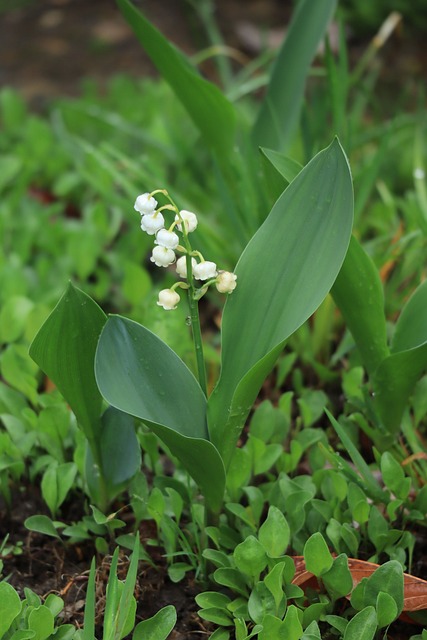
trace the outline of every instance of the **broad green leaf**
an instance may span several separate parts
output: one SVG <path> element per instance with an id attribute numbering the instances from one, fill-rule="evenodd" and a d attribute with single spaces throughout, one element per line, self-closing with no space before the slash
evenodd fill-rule
<path id="1" fill-rule="evenodd" d="M 287 183 L 293 182 L 293 180 L 304 167 L 299 162 L 280 152 L 270 149 L 262 147 L 260 150 L 261 154 L 266 157 L 270 166 L 278 173 L 281 178 L 282 190 L 283 191 Z"/>
<path id="2" fill-rule="evenodd" d="M 49 466 L 43 475 L 41 485 L 42 495 L 52 514 L 55 517 L 57 511 L 65 499 L 73 484 L 77 472 L 77 468 L 75 464 L 71 463 L 64 463 L 59 465 L 55 463 Z"/>
<path id="3" fill-rule="evenodd" d="M 347 326 L 352 334 L 367 370 L 370 374 L 374 373 L 378 366 L 389 354 L 387 343 L 386 323 L 384 311 L 384 298 L 382 284 L 376 267 L 357 240 L 352 236 L 349 248 L 341 269 L 331 290 L 332 295 L 343 316 Z"/>
<path id="4" fill-rule="evenodd" d="M 135 431 L 134 419 L 128 414 L 118 410 L 110 406 L 102 415 L 101 422 L 100 449 L 104 479 L 107 484 L 110 499 L 114 498 L 118 493 L 124 489 L 126 484 L 135 474 L 140 466 L 141 460 L 140 446 Z M 99 476 L 94 468 L 93 456 L 89 447 L 87 451 L 86 468 L 86 474 L 91 496 L 100 493 Z"/>
<path id="5" fill-rule="evenodd" d="M 290 538 L 290 529 L 285 517 L 279 509 L 273 505 L 270 505 L 267 518 L 260 528 L 258 534 L 258 538 L 269 557 L 279 557 L 286 551 Z"/>
<path id="6" fill-rule="evenodd" d="M 46 640 L 54 632 L 54 617 L 51 611 L 46 606 L 42 605 L 35 608 L 28 614 L 28 627 L 35 632 L 34 640 Z"/>
<path id="7" fill-rule="evenodd" d="M 292 180 L 296 177 L 303 167 L 299 163 L 282 153 L 264 148 L 260 148 L 262 164 L 269 194 L 272 202 L 275 202 Z"/>
<path id="8" fill-rule="evenodd" d="M 166 640 L 174 627 L 177 619 L 175 607 L 171 605 L 168 605 L 160 610 L 152 617 L 139 623 L 135 628 L 132 638 L 132 640 Z"/>
<path id="9" fill-rule="evenodd" d="M 348 564 L 348 559 L 346 554 L 342 554 L 335 558 L 331 567 L 327 572 L 322 574 L 322 580 L 330 594 L 335 598 L 346 596 L 350 593 L 353 587 L 352 576 Z"/>
<path id="10" fill-rule="evenodd" d="M 396 604 L 397 610 L 397 615 L 399 615 L 403 609 L 404 601 L 404 581 L 402 565 L 397 560 L 392 560 L 380 566 L 368 579 L 364 591 L 364 604 L 375 606 L 380 592 L 386 593 L 392 597 Z"/>
<path id="11" fill-rule="evenodd" d="M 333 564 L 333 559 L 323 536 L 320 532 L 316 532 L 309 537 L 304 546 L 303 554 L 305 562 L 306 570 L 318 577 L 330 570 Z"/>
<path id="12" fill-rule="evenodd" d="M 96 377 L 101 393 L 112 406 L 141 419 L 162 439 L 198 484 L 214 510 L 221 505 L 225 483 L 225 475 L 222 461 L 216 449 L 208 439 L 206 424 L 206 399 L 194 376 L 173 351 L 161 340 L 151 332 L 137 323 L 119 316 L 113 316 L 108 319 L 100 338 L 95 360 Z"/>
<path id="13" fill-rule="evenodd" d="M 172 88 L 178 98 L 182 103 L 202 135 L 207 145 L 219 155 L 227 155 L 233 148 L 235 135 L 236 115 L 233 105 L 227 100 L 216 86 L 201 77 L 185 56 L 174 47 L 144 16 L 129 0 L 117 0 L 120 10 L 133 29 L 140 42 L 158 70 Z"/>
<path id="14" fill-rule="evenodd" d="M 281 619 L 271 614 L 267 614 L 263 619 L 262 628 L 258 635 L 259 640 L 270 640 L 273 638 L 276 640 L 287 640 L 293 636 L 288 635 L 288 628 Z"/>
<path id="15" fill-rule="evenodd" d="M 276 611 L 276 606 L 274 598 L 272 594 L 265 584 L 261 580 L 255 584 L 250 595 L 247 605 L 249 616 L 256 623 L 261 624 L 266 614 L 275 615 Z"/>
<path id="16" fill-rule="evenodd" d="M 16 616 L 21 612 L 21 601 L 19 595 L 11 585 L 3 581 L 0 584 L 0 639 L 7 632 Z"/>
<path id="17" fill-rule="evenodd" d="M 106 321 L 106 316 L 97 304 L 88 296 L 70 283 L 66 291 L 36 336 L 30 348 L 30 354 L 33 359 L 55 384 L 69 404 L 90 443 L 97 440 L 99 436 L 102 401 L 95 379 L 93 368 L 96 347 L 102 328 Z"/>
<path id="18" fill-rule="evenodd" d="M 360 611 L 351 619 L 346 627 L 343 640 L 373 640 L 377 629 L 377 619 L 375 609 L 373 606 L 369 606 Z"/>
<path id="19" fill-rule="evenodd" d="M 310 64 L 325 33 L 327 26 L 333 15 L 337 4 L 336 0 L 325 0 L 313 3 L 312 0 L 300 0 L 294 14 L 287 35 L 276 60 L 266 94 L 253 130 L 253 138 L 255 143 L 260 146 L 265 146 L 277 150 L 285 150 L 289 145 L 297 127 L 303 99 L 304 87 Z"/>
<path id="20" fill-rule="evenodd" d="M 417 348 L 427 343 L 427 279 L 419 285 L 404 307 L 397 322 L 391 345 L 391 349 L 392 353 L 396 353 Z"/>
<path id="21" fill-rule="evenodd" d="M 36 515 L 28 517 L 25 521 L 24 525 L 28 530 L 37 532 L 54 537 L 59 539 L 60 537 L 51 519 L 44 515 Z"/>
<path id="22" fill-rule="evenodd" d="M 278 565 L 276 563 L 263 580 L 265 585 L 272 595 L 274 599 L 276 608 L 275 614 L 278 615 L 279 611 L 279 607 L 281 603 L 286 601 L 283 589 L 283 574 L 285 567 L 285 562 L 278 562 Z"/>
<path id="23" fill-rule="evenodd" d="M 392 354 L 382 362 L 376 371 L 373 381 L 375 392 L 375 401 L 384 426 L 392 435 L 399 431 L 403 413 L 406 407 L 408 399 L 419 379 L 427 367 L 427 280 L 418 287 L 405 306 L 397 323 L 391 347 Z"/>
<path id="24" fill-rule="evenodd" d="M 250 535 L 241 543 L 237 545 L 234 551 L 233 556 L 237 569 L 245 575 L 257 578 L 267 565 L 268 559 L 264 549 L 261 544 L 254 536 Z"/>
<path id="25" fill-rule="evenodd" d="M 391 624 L 398 616 L 398 609 L 395 601 L 393 597 L 386 592 L 380 591 L 378 594 L 376 604 L 376 609 L 379 629 L 385 627 Z"/>
<path id="26" fill-rule="evenodd" d="M 224 310 L 222 324 L 222 367 L 219 381 L 209 401 L 208 415 L 210 435 L 227 466 L 248 413 L 265 378 L 272 368 L 286 340 L 317 308 L 331 287 L 343 262 L 350 238 L 352 222 L 353 202 L 351 179 L 348 162 L 339 143 L 336 139 L 327 149 L 319 153 L 298 175 L 275 204 L 267 219 L 248 244 L 235 269 L 238 279 L 237 289 L 228 297 Z"/>
<path id="27" fill-rule="evenodd" d="M 299 611 L 295 605 L 290 605 L 287 610 L 283 623 L 283 628 L 284 632 L 283 638 L 286 638 L 286 640 L 299 640 L 303 632 L 303 629 L 301 624 L 300 619 Z"/>

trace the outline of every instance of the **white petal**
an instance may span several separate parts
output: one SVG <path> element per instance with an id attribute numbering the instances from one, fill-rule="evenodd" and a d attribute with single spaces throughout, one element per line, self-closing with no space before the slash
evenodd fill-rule
<path id="1" fill-rule="evenodd" d="M 147 214 L 153 214 L 158 204 L 157 200 L 148 193 L 140 194 L 136 199 L 134 207 L 135 210 L 144 215 Z"/>
<path id="2" fill-rule="evenodd" d="M 156 264 L 156 266 L 162 267 L 166 267 L 175 262 L 176 257 L 174 252 L 170 249 L 160 246 L 156 246 L 153 250 L 150 260 Z"/>
<path id="3" fill-rule="evenodd" d="M 205 280 L 216 277 L 217 273 L 217 268 L 215 262 L 205 261 L 199 263 L 194 266 L 193 271 L 194 278 L 200 280 Z"/>
<path id="4" fill-rule="evenodd" d="M 166 229 L 160 229 L 156 236 L 156 243 L 160 246 L 165 247 L 170 249 L 174 249 L 178 246 L 179 242 L 179 238 L 177 234 L 173 232 Z"/>

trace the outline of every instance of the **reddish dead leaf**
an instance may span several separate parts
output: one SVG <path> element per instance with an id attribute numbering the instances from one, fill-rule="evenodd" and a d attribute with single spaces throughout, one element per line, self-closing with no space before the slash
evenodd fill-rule
<path id="1" fill-rule="evenodd" d="M 427 609 L 427 581 L 409 574 L 404 573 L 404 605 L 403 610 L 407 612 L 413 612 Z M 369 578 L 380 565 L 362 560 L 349 558 L 348 563 L 353 580 L 353 589 L 357 586 L 364 577 Z M 303 556 L 292 556 L 296 570 L 292 583 L 299 586 L 309 586 L 314 588 L 318 585 L 316 577 L 310 572 L 306 570 Z"/>
<path id="2" fill-rule="evenodd" d="M 427 453 L 423 452 L 419 452 L 411 455 L 404 460 L 402 461 L 401 465 L 404 466 L 409 464 L 416 460 L 421 460 L 419 459 L 427 460 Z"/>

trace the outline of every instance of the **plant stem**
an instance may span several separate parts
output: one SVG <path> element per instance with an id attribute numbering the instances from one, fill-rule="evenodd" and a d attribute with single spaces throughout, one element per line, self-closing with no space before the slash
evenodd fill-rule
<path id="1" fill-rule="evenodd" d="M 196 360 L 199 382 L 203 392 L 207 398 L 207 385 L 205 363 L 204 359 L 203 346 L 198 307 L 198 301 L 194 299 L 194 295 L 195 289 L 193 284 L 191 258 L 188 253 L 186 256 L 188 279 L 190 286 L 188 290 L 188 300 L 190 311 L 191 326 L 195 350 Z"/>
<path id="2" fill-rule="evenodd" d="M 165 191 L 161 191 L 168 199 L 177 215 L 181 220 L 184 245 L 186 250 L 186 260 L 188 288 L 188 300 L 192 333 L 195 350 L 197 368 L 199 383 L 202 390 L 207 398 L 207 385 L 205 363 L 204 359 L 203 346 L 198 307 L 198 301 L 195 297 L 195 290 L 193 278 L 191 256 L 192 248 L 188 236 L 186 226 L 180 216 L 179 209 L 169 194 Z"/>

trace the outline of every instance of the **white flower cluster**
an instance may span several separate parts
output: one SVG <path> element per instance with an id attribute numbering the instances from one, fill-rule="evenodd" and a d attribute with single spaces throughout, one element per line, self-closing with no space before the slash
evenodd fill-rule
<path id="1" fill-rule="evenodd" d="M 236 287 L 237 276 L 233 273 L 225 271 L 218 271 L 215 262 L 205 261 L 202 255 L 197 251 L 188 250 L 189 243 L 184 242 L 185 246 L 180 246 L 180 237 L 174 232 L 175 227 L 187 239 L 188 234 L 195 230 L 198 223 L 197 216 L 192 212 L 185 210 L 179 211 L 174 204 L 168 205 L 158 208 L 158 203 L 152 194 L 160 192 L 166 194 L 163 190 L 157 190 L 152 193 L 145 193 L 138 196 L 135 202 L 134 209 L 141 214 L 141 229 L 149 235 L 155 235 L 154 247 L 150 259 L 156 266 L 167 267 L 176 262 L 176 271 L 181 278 L 187 279 L 187 255 L 190 255 L 192 276 L 197 280 L 204 281 L 205 285 L 201 288 L 199 298 L 206 291 L 208 286 L 214 283 L 218 291 L 222 293 L 231 293 Z M 188 288 L 188 284 L 178 283 L 170 289 L 164 289 L 159 294 L 158 304 L 167 310 L 175 309 L 180 297 L 175 288 L 179 287 Z M 165 228 L 165 219 L 162 212 L 166 210 L 175 211 L 174 221 L 169 229 Z M 185 254 L 177 259 L 175 250 Z M 199 257 L 198 261 L 193 256 Z"/>

